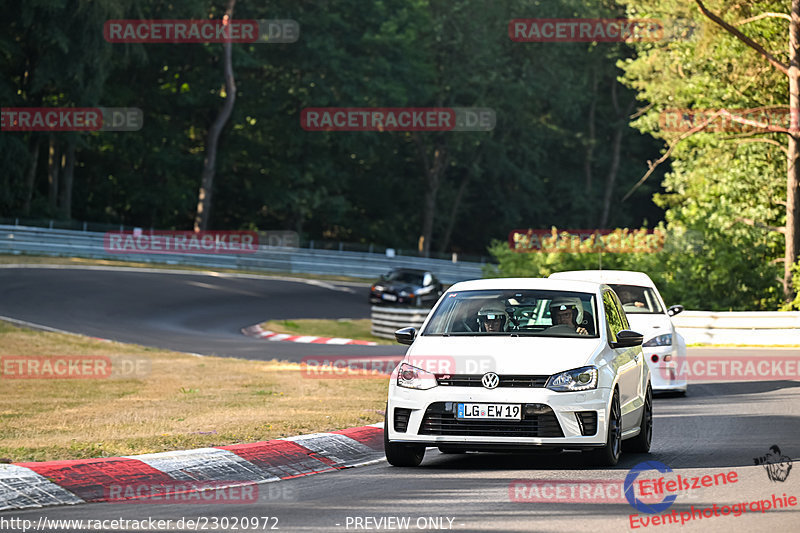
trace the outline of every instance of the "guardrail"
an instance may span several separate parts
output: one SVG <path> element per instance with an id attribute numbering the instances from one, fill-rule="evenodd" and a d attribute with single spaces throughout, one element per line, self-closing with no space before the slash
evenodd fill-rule
<path id="1" fill-rule="evenodd" d="M 773 346 L 780 345 L 800 345 L 800 312 L 729 312 L 685 311 L 672 318 L 677 332 L 683 336 L 687 344 L 732 344 Z M 379 337 L 393 339 L 395 330 L 408 326 L 420 328 L 430 309 L 407 309 L 378 306 L 373 306 L 371 311 L 372 321 L 372 334 Z"/>
<path id="2" fill-rule="evenodd" d="M 416 268 L 430 270 L 445 284 L 451 284 L 459 281 L 482 278 L 482 264 L 396 255 L 392 257 L 377 253 L 303 249 L 260 245 L 257 252 L 249 254 L 184 254 L 176 253 L 160 254 L 112 253 L 104 249 L 104 233 L 96 232 L 52 229 L 9 225 L 0 225 L 0 253 L 13 254 L 30 254 L 139 262 L 259 271 L 350 276 L 362 278 L 375 278 L 395 267 Z"/>
<path id="3" fill-rule="evenodd" d="M 740 344 L 763 345 L 800 345 L 800 312 L 728 312 L 684 311 L 671 319 L 677 330 L 685 339 L 687 344 Z"/>
<path id="4" fill-rule="evenodd" d="M 430 311 L 430 308 L 397 308 L 382 306 L 372 306 L 371 311 L 371 332 L 374 336 L 383 338 L 394 339 L 394 332 L 399 329 L 405 327 L 411 327 L 420 328 Z"/>

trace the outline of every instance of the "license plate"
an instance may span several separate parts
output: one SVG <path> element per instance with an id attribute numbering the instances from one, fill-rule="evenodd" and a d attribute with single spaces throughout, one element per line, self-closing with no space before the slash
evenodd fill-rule
<path id="1" fill-rule="evenodd" d="M 390 294 L 383 294 L 382 297 L 384 300 L 389 301 L 397 301 L 397 296 Z"/>
<path id="2" fill-rule="evenodd" d="M 480 419 L 521 420 L 521 405 L 517 404 L 501 404 L 479 403 L 459 403 L 457 406 L 457 419 L 473 420 Z"/>

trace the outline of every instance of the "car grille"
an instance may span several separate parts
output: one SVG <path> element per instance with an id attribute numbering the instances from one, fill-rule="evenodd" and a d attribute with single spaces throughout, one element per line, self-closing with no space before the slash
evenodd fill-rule
<path id="1" fill-rule="evenodd" d="M 544 388 L 549 376 L 511 375 L 500 375 L 498 387 L 527 388 Z M 475 387 L 483 387 L 481 380 L 484 374 L 463 374 L 459 375 L 437 374 L 437 385 L 444 386 Z"/>
<path id="2" fill-rule="evenodd" d="M 411 409 L 403 408 L 394 408 L 394 430 L 398 432 L 406 432 L 408 426 Z"/>
<path id="3" fill-rule="evenodd" d="M 597 411 L 584 411 L 582 412 L 576 412 L 576 416 L 581 430 L 582 435 L 587 436 L 595 435 L 597 432 Z"/>
<path id="4" fill-rule="evenodd" d="M 529 415 L 525 413 L 525 408 L 523 404 L 523 419 L 519 421 L 487 420 L 457 420 L 455 414 L 455 402 L 437 402 L 431 404 L 426 411 L 419 433 L 425 435 L 462 436 L 515 437 L 564 437 L 563 432 L 554 412 L 547 406 L 538 409 L 542 414 Z"/>

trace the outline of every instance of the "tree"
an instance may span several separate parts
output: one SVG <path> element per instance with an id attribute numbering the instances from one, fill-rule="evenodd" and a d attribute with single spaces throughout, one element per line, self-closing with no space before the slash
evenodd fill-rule
<path id="1" fill-rule="evenodd" d="M 749 224 L 759 231 L 772 228 L 784 235 L 782 290 L 784 302 L 792 301 L 794 291 L 790 272 L 800 250 L 800 195 L 798 191 L 798 174 L 800 168 L 796 163 L 799 153 L 797 120 L 800 103 L 798 95 L 798 14 L 773 13 L 773 2 L 754 1 L 741 3 L 726 10 L 725 18 L 737 18 L 740 22 L 730 23 L 700 0 L 693 1 L 698 10 L 693 12 L 671 0 L 661 0 L 634 4 L 645 14 L 654 12 L 667 18 L 686 17 L 703 29 L 703 37 L 663 47 L 638 47 L 643 54 L 637 62 L 626 65 L 628 82 L 641 90 L 642 96 L 657 105 L 649 118 L 638 123 L 643 131 L 658 132 L 654 114 L 665 109 L 667 87 L 673 89 L 678 98 L 671 98 L 670 107 L 698 108 L 702 105 L 711 108 L 734 123 L 747 124 L 747 118 L 739 115 L 735 109 L 789 104 L 789 111 L 794 123 L 780 132 L 788 138 L 785 172 L 784 213 L 782 228 L 778 228 L 775 220 L 742 216 L 734 218 L 736 222 Z M 706 131 L 713 121 L 698 121 L 693 128 L 679 135 L 661 132 L 654 134 L 668 140 L 669 148 L 659 161 L 663 161 L 669 156 L 680 159 L 686 158 L 689 152 L 679 148 L 679 142 L 691 146 L 717 144 L 719 153 L 739 148 L 745 143 L 763 143 L 759 151 L 771 150 L 768 145 L 780 146 L 775 133 L 764 133 L 755 138 L 752 132 L 713 139 Z M 667 81 L 644 63 L 654 61 L 657 57 L 675 69 L 676 81 Z M 785 24 L 784 19 L 790 20 L 788 52 L 774 54 L 767 51 L 778 48 L 781 32 L 777 24 Z M 697 54 L 695 59 L 687 62 L 684 55 L 689 49 Z M 654 91 L 652 85 L 657 79 L 663 88 Z M 800 9 L 800 2 L 793 1 L 791 10 Z M 771 67 L 772 73 L 765 72 L 764 65 Z"/>
<path id="2" fill-rule="evenodd" d="M 212 201 L 213 188 L 219 137 L 233 110 L 236 98 L 236 88 L 232 63 L 232 41 L 223 42 L 224 57 L 224 65 L 225 101 L 218 115 L 209 129 L 200 187 L 198 195 L 197 213 L 195 218 L 194 231 L 207 230 L 209 224 Z M 227 8 L 223 20 L 223 25 L 229 25 L 233 19 L 236 0 L 228 0 Z"/>

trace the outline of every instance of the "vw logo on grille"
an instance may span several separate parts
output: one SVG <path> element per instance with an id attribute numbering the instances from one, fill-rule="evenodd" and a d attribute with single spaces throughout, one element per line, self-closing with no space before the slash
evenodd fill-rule
<path id="1" fill-rule="evenodd" d="M 499 377 L 496 373 L 490 372 L 483 375 L 481 381 L 483 386 L 488 389 L 493 389 L 497 387 L 499 383 Z"/>

